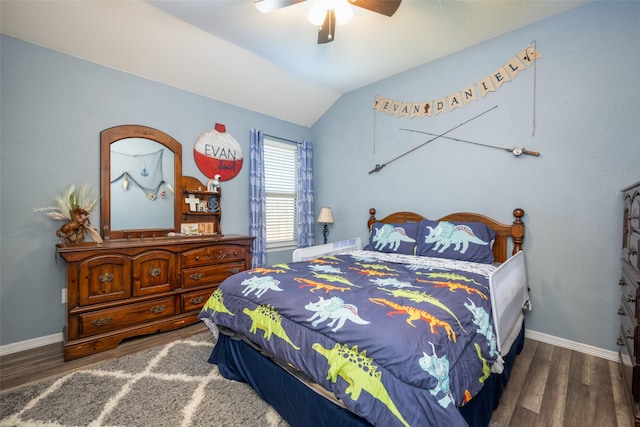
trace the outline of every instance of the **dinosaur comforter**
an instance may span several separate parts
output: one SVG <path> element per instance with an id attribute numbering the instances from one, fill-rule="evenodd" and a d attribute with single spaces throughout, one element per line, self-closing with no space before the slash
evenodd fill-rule
<path id="1" fill-rule="evenodd" d="M 376 425 L 387 426 L 466 425 L 457 407 L 465 404 L 481 389 L 498 354 L 491 314 L 488 277 L 494 269 L 494 265 L 363 251 L 356 251 L 346 255 L 323 257 L 310 261 L 284 264 L 242 272 L 225 280 L 204 306 L 200 316 L 214 332 L 218 325 L 239 332 L 276 359 L 300 371 L 341 400 L 348 409 Z"/>

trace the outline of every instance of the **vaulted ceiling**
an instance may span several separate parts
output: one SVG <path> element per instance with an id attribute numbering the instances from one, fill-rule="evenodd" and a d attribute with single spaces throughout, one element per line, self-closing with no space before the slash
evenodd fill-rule
<path id="1" fill-rule="evenodd" d="M 1 0 L 0 5 L 0 31 L 5 34 L 110 67 L 305 126 L 312 126 L 341 95 L 387 77 L 439 58 L 583 4 L 586 0 L 566 1 L 516 0 L 404 0 L 391 18 L 354 6 L 354 18 L 346 24 L 337 28 L 334 42 L 317 45 L 317 28 L 306 19 L 312 0 L 306 1 L 265 14 L 258 11 L 251 0 L 131 0 L 125 1 Z"/>

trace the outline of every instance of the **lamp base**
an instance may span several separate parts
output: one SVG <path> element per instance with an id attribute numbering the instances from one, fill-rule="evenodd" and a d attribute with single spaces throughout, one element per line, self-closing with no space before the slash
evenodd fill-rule
<path id="1" fill-rule="evenodd" d="M 323 226 L 323 232 L 324 244 L 327 244 L 328 240 L 328 236 L 329 232 L 328 225 L 326 222 Z"/>

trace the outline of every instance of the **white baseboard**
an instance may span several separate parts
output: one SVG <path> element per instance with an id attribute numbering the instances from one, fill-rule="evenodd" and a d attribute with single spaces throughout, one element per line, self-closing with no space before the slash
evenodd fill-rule
<path id="1" fill-rule="evenodd" d="M 618 353 L 615 351 L 608 350 L 577 342 L 526 329 L 525 334 L 526 338 L 542 342 L 586 354 L 602 358 L 608 360 L 616 362 L 618 361 Z"/>
<path id="2" fill-rule="evenodd" d="M 43 346 L 56 343 L 63 341 L 63 337 L 62 333 L 59 333 L 23 341 L 6 345 L 0 346 L 0 356 L 4 356 L 10 354 Z"/>
<path id="3" fill-rule="evenodd" d="M 613 361 L 618 361 L 618 352 L 607 350 L 581 343 L 526 329 L 525 334 L 527 338 L 561 347 Z M 64 341 L 62 333 L 58 333 L 2 346 L 0 346 L 0 356 L 6 355 L 43 346 Z"/>

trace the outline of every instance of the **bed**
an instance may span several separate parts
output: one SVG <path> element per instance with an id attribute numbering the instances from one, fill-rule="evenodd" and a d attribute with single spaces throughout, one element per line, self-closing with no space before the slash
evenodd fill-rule
<path id="1" fill-rule="evenodd" d="M 370 209 L 368 245 L 356 251 L 351 243 L 322 255 L 316 247 L 307 250 L 313 256 L 297 253 L 295 258 L 305 260 L 250 270 L 228 277 L 208 300 L 199 316 L 218 339 L 209 358 L 226 378 L 247 382 L 293 426 L 487 426 L 509 377 L 511 367 L 524 342 L 524 307 L 528 307 L 528 290 L 522 245 L 524 237 L 523 209 L 514 209 L 514 223 L 508 225 L 476 213 L 455 213 L 433 221 L 412 212 L 396 212 L 378 221 L 375 209 Z"/>

